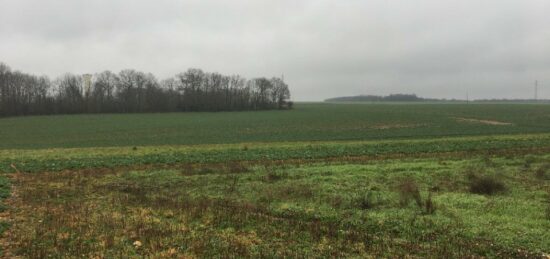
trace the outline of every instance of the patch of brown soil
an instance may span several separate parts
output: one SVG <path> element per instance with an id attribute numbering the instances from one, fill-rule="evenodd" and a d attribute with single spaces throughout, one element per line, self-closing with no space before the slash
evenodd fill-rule
<path id="1" fill-rule="evenodd" d="M 512 123 L 499 121 L 493 120 L 486 120 L 471 118 L 470 118 L 459 117 L 455 118 L 457 122 L 476 123 L 488 125 L 505 126 L 513 125 Z"/>
<path id="2" fill-rule="evenodd" d="M 382 130 L 387 129 L 391 129 L 408 128 L 413 128 L 423 126 L 426 124 L 378 124 L 380 125 L 376 125 L 369 128 L 374 129 L 380 129 Z"/>
<path id="3" fill-rule="evenodd" d="M 17 191 L 17 186 L 12 184 L 11 187 L 11 195 L 3 201 L 4 204 L 8 209 L 0 213 L 0 221 L 6 222 L 11 226 L 23 220 L 19 217 L 14 212 L 14 208 L 19 208 L 20 206 L 17 202 L 19 201 Z M 0 256 L 3 258 L 22 258 L 18 256 L 16 256 L 12 253 L 14 249 L 15 250 L 13 242 L 10 240 L 12 233 L 11 227 L 7 227 L 9 228 L 0 236 L 0 252 L 1 250 Z M 18 181 L 23 175 L 19 172 L 12 174 L 5 174 L 10 180 L 12 182 Z"/>

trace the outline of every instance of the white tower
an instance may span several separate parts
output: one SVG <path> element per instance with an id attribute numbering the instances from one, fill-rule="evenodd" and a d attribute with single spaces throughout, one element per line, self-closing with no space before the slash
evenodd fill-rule
<path id="1" fill-rule="evenodd" d="M 84 74 L 83 76 L 82 74 L 84 90 L 85 95 L 88 95 L 90 93 L 92 82 L 92 75 L 90 74 Z"/>

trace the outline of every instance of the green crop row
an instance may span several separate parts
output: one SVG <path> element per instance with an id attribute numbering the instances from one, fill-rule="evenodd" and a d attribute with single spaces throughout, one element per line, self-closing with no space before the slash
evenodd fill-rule
<path id="1" fill-rule="evenodd" d="M 233 112 L 207 113 L 123 114 L 36 116 L 0 119 L 0 149 L 32 149 L 129 146 L 192 145 L 255 142 L 309 141 L 404 139 L 436 137 L 508 134 L 548 133 L 550 128 L 550 105 L 501 104 L 338 104 L 300 103 L 289 111 Z"/>
<path id="2" fill-rule="evenodd" d="M 220 145 L 148 147 L 130 148 L 89 148 L 67 149 L 33 150 L 8 150 L 0 151 L 0 171 L 5 172 L 24 171 L 22 172 L 56 171 L 69 169 L 104 168 L 149 165 L 167 165 L 191 163 L 221 163 L 233 161 L 296 160 L 302 160 L 355 157 L 372 157 L 397 155 L 410 156 L 451 152 L 502 152 L 506 150 L 532 149 L 543 149 L 550 148 L 550 134 L 534 134 L 532 135 L 517 135 L 462 137 L 431 139 L 340 142 L 307 142 L 285 143 L 231 144 Z"/>

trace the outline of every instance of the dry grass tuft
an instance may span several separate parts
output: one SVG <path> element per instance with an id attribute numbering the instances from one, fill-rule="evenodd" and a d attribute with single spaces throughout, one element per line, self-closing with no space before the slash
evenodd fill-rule
<path id="1" fill-rule="evenodd" d="M 469 189 L 471 193 L 487 195 L 492 195 L 505 192 L 507 189 L 503 182 L 495 177 L 491 176 L 480 176 L 472 175 L 470 178 Z"/>
<path id="2" fill-rule="evenodd" d="M 425 202 L 424 211 L 425 213 L 430 215 L 435 213 L 436 209 L 436 207 L 432 199 L 432 195 L 431 192 L 430 192 Z"/>
<path id="3" fill-rule="evenodd" d="M 411 200 L 415 201 L 415 203 L 419 206 L 417 207 L 422 207 L 422 202 L 419 188 L 415 180 L 411 178 L 408 178 L 401 181 L 397 188 L 399 194 L 400 204 L 401 206 L 405 206 L 409 204 Z"/>

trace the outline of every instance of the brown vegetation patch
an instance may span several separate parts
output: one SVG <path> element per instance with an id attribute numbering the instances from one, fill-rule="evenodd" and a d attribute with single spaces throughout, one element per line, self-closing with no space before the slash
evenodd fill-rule
<path id="1" fill-rule="evenodd" d="M 229 199 L 181 194 L 176 197 L 173 192 L 163 192 L 161 186 L 145 186 L 136 182 L 129 188 L 114 188 L 105 185 L 99 177 L 83 172 L 61 172 L 56 174 L 42 173 L 21 175 L 13 180 L 18 189 L 11 205 L 15 208 L 9 213 L 13 224 L 3 243 L 4 256 L 15 257 L 43 258 L 54 255 L 60 257 L 112 258 L 131 257 L 175 258 L 200 257 L 263 257 L 276 253 L 283 257 L 304 257 L 286 248 L 293 243 L 292 238 L 299 233 L 307 233 L 316 243 L 327 242 L 331 244 L 330 250 L 318 252 L 327 257 L 348 257 L 349 244 L 363 243 L 355 252 L 381 255 L 390 247 L 395 250 L 419 253 L 426 251 L 418 244 L 393 242 L 391 237 L 374 235 L 351 227 L 344 227 L 333 221 L 324 222 L 298 212 L 290 212 L 283 215 L 275 214 L 263 205 Z M 280 194 L 306 196 L 312 196 L 306 185 L 279 189 Z M 431 252 L 437 254 L 448 253 L 435 246 Z M 250 223 L 255 223 L 255 230 L 249 229 Z M 75 182 L 72 178 L 81 179 Z"/>
<path id="2" fill-rule="evenodd" d="M 514 157 L 529 154 L 545 154 L 550 152 L 550 147 L 523 147 L 519 148 L 505 148 L 501 149 L 439 152 L 420 152 L 408 154 L 402 153 L 395 153 L 376 155 L 342 156 L 332 156 L 321 158 L 306 158 L 292 159 L 272 160 L 268 159 L 260 160 L 240 160 L 230 161 L 223 163 L 188 163 L 160 164 L 156 163 L 150 164 L 141 164 L 126 166 L 100 167 L 81 169 L 68 169 L 61 171 L 45 171 L 42 173 L 51 173 L 56 174 L 60 172 L 97 174 L 98 172 L 106 174 L 123 171 L 164 170 L 180 169 L 182 174 L 187 175 L 192 175 L 204 173 L 211 171 L 211 173 L 226 174 L 232 166 L 228 166 L 228 163 L 237 163 L 245 169 L 244 173 L 250 168 L 256 166 L 277 167 L 282 168 L 290 166 L 298 166 L 323 162 L 330 164 L 357 163 L 369 163 L 374 161 L 400 159 L 409 159 L 436 158 L 451 160 L 460 160 L 477 156 L 490 154 L 496 156 Z"/>
<path id="3" fill-rule="evenodd" d="M 512 123 L 499 121 L 493 120 L 487 120 L 471 118 L 470 118 L 459 117 L 455 118 L 457 122 L 471 123 L 475 123 L 489 125 L 502 126 L 506 126 L 513 125 Z"/>
<path id="4" fill-rule="evenodd" d="M 469 187 L 471 193 L 487 195 L 492 195 L 505 192 L 507 188 L 501 180 L 495 177 L 491 176 L 481 175 L 483 176 L 478 176 L 474 174 L 469 175 L 470 180 Z"/>
<path id="5" fill-rule="evenodd" d="M 369 127 L 372 129 L 377 129 L 381 130 L 390 129 L 411 128 L 414 128 L 423 126 L 426 124 L 379 124 Z"/>
<path id="6" fill-rule="evenodd" d="M 314 199 L 319 196 L 312 184 L 286 182 L 289 178 L 284 170 L 275 171 L 267 166 L 263 180 L 270 184 L 259 192 L 265 202 L 244 198 L 234 186 L 250 176 L 241 173 L 251 170 L 248 163 L 231 163 L 227 164 L 195 164 L 178 167 L 185 176 L 181 180 L 166 182 L 135 178 L 123 178 L 125 172 L 109 169 L 69 171 L 54 173 L 13 174 L 13 183 L 17 190 L 9 217 L 14 221 L 5 243 L 0 243 L 6 250 L 4 255 L 42 258 L 51 255 L 70 258 L 74 257 L 121 258 L 128 257 L 175 258 L 194 257 L 201 258 L 268 257 L 273 254 L 279 257 L 307 257 L 306 251 L 296 250 L 297 235 L 308 237 L 316 248 L 315 253 L 320 257 L 363 257 L 368 254 L 374 257 L 383 257 L 391 250 L 396 257 L 405 257 L 412 254 L 434 257 L 462 258 L 475 253 L 480 249 L 493 248 L 490 241 L 463 239 L 459 236 L 451 236 L 427 247 L 421 243 L 426 240 L 434 240 L 436 234 L 432 232 L 421 233 L 410 242 L 400 242 L 393 233 L 380 228 L 380 222 L 363 221 L 342 223 L 331 218 L 320 218 L 315 214 L 290 208 L 283 210 L 270 208 L 270 202 L 277 201 Z M 429 195 L 424 202 L 420 196 L 420 187 L 412 178 L 406 178 L 397 187 L 403 203 L 415 202 L 426 214 L 434 214 L 436 207 Z M 221 196 L 209 196 L 199 191 L 188 191 L 207 182 L 187 180 L 189 175 L 202 173 L 219 174 L 225 181 L 220 185 L 224 191 Z M 377 208 L 381 201 L 371 194 L 351 199 L 352 205 L 363 210 Z M 339 194 L 329 201 L 332 206 L 338 208 L 346 206 L 346 200 Z M 265 161 L 266 165 L 278 167 L 286 163 L 277 161 Z M 334 163 L 357 162 L 364 161 L 358 158 L 354 160 L 333 161 Z M 517 257 L 517 254 L 500 254 L 501 257 Z M 300 160 L 304 163 L 312 161 Z"/>
<path id="7" fill-rule="evenodd" d="M 399 194 L 400 202 L 401 206 L 405 206 L 409 204 L 411 200 L 414 200 L 416 204 L 420 207 L 422 207 L 422 202 L 418 185 L 417 184 L 414 179 L 409 178 L 401 181 L 397 188 Z"/>

